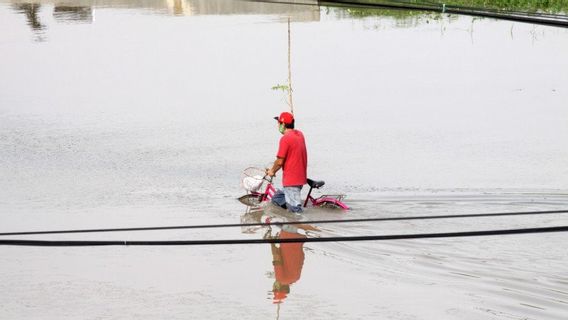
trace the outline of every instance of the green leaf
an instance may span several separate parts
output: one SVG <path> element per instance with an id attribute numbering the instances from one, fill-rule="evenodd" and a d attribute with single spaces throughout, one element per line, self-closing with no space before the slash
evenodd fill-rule
<path id="1" fill-rule="evenodd" d="M 286 92 L 290 91 L 289 90 L 289 87 L 286 85 L 284 85 L 278 84 L 274 86 L 270 89 L 275 90 L 280 90 Z"/>

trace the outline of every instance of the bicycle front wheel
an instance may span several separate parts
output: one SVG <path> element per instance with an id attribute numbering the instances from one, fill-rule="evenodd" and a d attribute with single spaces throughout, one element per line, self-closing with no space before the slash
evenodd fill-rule
<path id="1" fill-rule="evenodd" d="M 247 206 L 253 207 L 258 206 L 260 205 L 261 201 L 261 195 L 257 194 L 247 194 L 237 199 L 240 201 L 240 202 Z"/>

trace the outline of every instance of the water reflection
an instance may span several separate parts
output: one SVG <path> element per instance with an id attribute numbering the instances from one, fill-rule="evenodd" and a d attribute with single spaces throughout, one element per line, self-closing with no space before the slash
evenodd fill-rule
<path id="1" fill-rule="evenodd" d="M 201 15 L 273 15 L 278 20 L 287 20 L 289 16 L 292 22 L 307 22 L 320 20 L 320 10 L 316 0 L 304 0 L 299 4 L 295 4 L 294 0 L 280 1 L 270 1 L 262 2 L 246 0 L 161 0 L 151 1 L 139 0 L 135 1 L 121 0 L 105 0 L 101 1 L 89 0 L 75 1 L 73 6 L 69 2 L 57 1 L 39 1 L 27 3 L 12 2 L 12 7 L 16 12 L 25 14 L 29 25 L 36 36 L 35 41 L 46 41 L 45 32 L 48 28 L 46 24 L 41 22 L 39 17 L 40 9 L 47 10 L 52 9 L 52 15 L 57 22 L 70 23 L 94 23 L 94 13 L 96 8 L 114 8 L 143 9 L 158 15 L 190 16 Z"/>
<path id="2" fill-rule="evenodd" d="M 65 22 L 82 22 L 89 23 L 93 22 L 93 11 L 92 7 L 86 6 L 69 6 L 65 5 L 59 6 L 56 5 L 54 8 L 53 13 L 54 18 L 58 21 Z"/>
<path id="3" fill-rule="evenodd" d="M 320 20 L 320 11 L 317 5 L 318 1 L 314 0 L 292 1 L 288 0 L 276 1 L 262 1 L 238 0 L 234 1 L 228 0 L 169 0 L 167 3 L 169 12 L 179 15 L 181 14 L 188 15 L 239 15 L 246 14 L 265 15 L 290 16 L 292 21 L 300 21 L 307 22 Z"/>
<path id="4" fill-rule="evenodd" d="M 377 8 L 355 8 L 330 6 L 326 3 L 315 0 L 265 0 L 261 1 L 247 0 L 137 0 L 133 1 L 123 0 L 105 0 L 101 1 L 89 0 L 74 1 L 72 6 L 69 2 L 59 1 L 40 1 L 25 3 L 15 1 L 11 2 L 13 8 L 16 12 L 25 14 L 29 25 L 36 36 L 35 41 L 44 41 L 47 25 L 40 17 L 40 9 L 47 13 L 51 10 L 55 21 L 65 23 L 93 23 L 96 8 L 133 9 L 139 9 L 155 15 L 190 16 L 205 15 L 261 15 L 270 16 L 276 21 L 287 21 L 288 17 L 294 22 L 315 22 L 320 21 L 322 15 L 339 20 L 360 19 L 364 20 L 363 26 L 368 29 L 405 28 L 414 28 L 422 25 L 433 24 L 440 25 L 440 33 L 444 33 L 447 23 L 452 23 L 459 20 L 460 16 L 414 10 L 401 10 Z M 470 36 L 473 32 L 473 23 L 477 18 L 472 18 L 471 23 Z"/>
<path id="5" fill-rule="evenodd" d="M 41 5 L 36 3 L 23 3 L 21 4 L 15 4 L 13 7 L 15 11 L 25 14 L 29 26 L 34 30 L 42 30 L 46 27 L 39 21 L 38 15 Z"/>
<path id="6" fill-rule="evenodd" d="M 40 17 L 41 10 L 46 7 L 40 3 L 35 2 L 31 3 L 15 3 L 11 6 L 16 12 L 26 15 L 27 23 L 31 28 L 34 34 L 34 40 L 39 42 L 46 41 L 45 33 L 48 28 L 46 24 L 41 22 Z M 94 19 L 93 16 L 93 8 L 90 6 L 71 6 L 67 4 L 58 5 L 57 2 L 53 7 L 53 16 L 56 21 L 61 22 L 71 22 L 92 23 Z"/>
<path id="7" fill-rule="evenodd" d="M 290 16 L 293 21 L 320 21 L 320 12 L 317 0 L 304 0 L 300 1 L 290 0 L 276 1 L 226 0 L 156 0 L 152 1 L 140 0 L 104 0 L 100 1 L 90 0 L 75 1 L 72 6 L 68 1 L 35 1 L 31 3 L 24 3 L 13 1 L 15 10 L 30 12 L 36 20 L 35 25 L 39 26 L 36 13 L 43 4 L 47 7 L 54 6 L 54 17 L 61 20 L 68 21 L 78 20 L 83 21 L 92 21 L 93 12 L 95 8 L 144 9 L 156 14 L 187 15 L 245 15 L 249 14 L 264 15 Z"/>
<path id="8" fill-rule="evenodd" d="M 27 20 L 27 24 L 31 27 L 32 31 L 34 31 L 35 41 L 41 41 L 45 40 L 44 35 L 44 31 L 46 27 L 40 20 L 38 16 L 41 8 L 41 4 L 35 3 L 19 3 L 17 4 L 13 4 L 13 9 L 17 12 L 25 15 Z"/>
<path id="9" fill-rule="evenodd" d="M 305 259 L 304 248 L 304 243 L 282 243 L 280 244 L 270 244 L 273 269 L 269 274 L 274 280 L 271 291 L 272 297 L 273 304 L 282 304 L 291 293 L 291 286 L 300 280 Z M 313 226 L 306 224 L 296 224 L 294 225 L 272 226 L 262 227 L 258 226 L 250 227 L 243 227 L 242 233 L 255 233 L 265 228 L 263 239 L 280 239 L 303 238 L 316 235 L 319 229 Z M 298 221 L 291 213 L 275 206 L 269 204 L 264 207 L 247 207 L 246 211 L 241 217 L 241 223 L 257 223 L 261 222 L 268 223 Z"/>

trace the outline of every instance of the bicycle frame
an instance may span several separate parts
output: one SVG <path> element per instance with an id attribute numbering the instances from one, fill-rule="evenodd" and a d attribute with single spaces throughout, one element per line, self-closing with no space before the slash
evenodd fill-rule
<path id="1" fill-rule="evenodd" d="M 311 187 L 310 188 L 310 189 L 304 203 L 303 207 L 306 207 L 309 200 L 312 205 L 316 207 L 321 206 L 325 204 L 332 204 L 344 210 L 348 210 L 350 208 L 342 202 L 344 195 L 338 195 L 334 196 L 328 195 L 323 195 L 318 198 L 315 198 L 311 196 L 312 190 L 315 188 Z"/>
<path id="2" fill-rule="evenodd" d="M 342 202 L 344 195 L 323 195 L 317 198 L 315 198 L 311 195 L 314 188 L 310 187 L 309 191 L 303 204 L 303 207 L 307 207 L 308 203 L 315 207 L 327 205 L 333 205 L 344 210 L 348 210 L 350 208 Z M 263 202 L 271 200 L 274 195 L 277 192 L 272 183 L 272 179 L 267 179 L 266 177 L 262 178 L 268 182 L 263 193 L 255 192 L 251 193 L 252 195 L 256 195 L 259 197 L 259 201 Z"/>
<path id="3" fill-rule="evenodd" d="M 267 180 L 268 182 L 268 183 L 265 189 L 264 193 L 260 194 L 260 201 L 266 201 L 271 200 L 275 193 L 276 193 L 276 189 L 273 186 L 271 180 Z"/>

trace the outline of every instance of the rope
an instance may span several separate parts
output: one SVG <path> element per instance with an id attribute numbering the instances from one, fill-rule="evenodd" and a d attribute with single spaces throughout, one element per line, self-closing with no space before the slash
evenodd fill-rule
<path id="1" fill-rule="evenodd" d="M 213 240 L 189 240 L 167 241 L 69 241 L 65 240 L 61 241 L 31 240 L 0 240 L 0 245 L 21 246 L 60 247 L 109 246 L 181 246 L 214 245 L 249 244 L 291 243 L 324 242 L 340 242 L 363 241 L 381 241 L 392 240 L 415 239 L 449 238 L 464 237 L 486 236 L 543 233 L 568 232 L 568 226 L 560 226 L 556 227 L 550 227 L 518 229 L 494 230 L 462 232 L 391 235 L 355 236 L 333 237 L 311 238 L 263 239 L 235 239 Z"/>
<path id="2" fill-rule="evenodd" d="M 414 216 L 398 217 L 376 218 L 344 219 L 323 220 L 278 222 L 262 223 L 230 224 L 196 225 L 174 226 L 150 227 L 115 228 L 107 229 L 88 229 L 66 230 L 36 231 L 8 232 L 0 233 L 0 236 L 29 235 L 56 234 L 85 233 L 119 232 L 134 231 L 147 231 L 168 230 L 191 229 L 221 228 L 236 227 L 247 227 L 275 225 L 279 226 L 284 225 L 313 224 L 342 223 L 365 222 L 393 221 L 414 220 L 426 220 L 441 219 L 464 218 L 492 217 L 505 216 L 537 215 L 554 214 L 559 214 L 568 213 L 568 210 L 557 210 L 555 211 L 538 211 L 520 212 L 498 213 L 469 214 L 451 215 L 425 216 Z"/>

